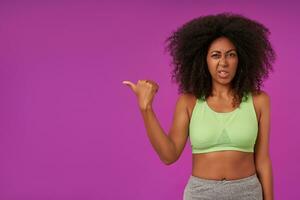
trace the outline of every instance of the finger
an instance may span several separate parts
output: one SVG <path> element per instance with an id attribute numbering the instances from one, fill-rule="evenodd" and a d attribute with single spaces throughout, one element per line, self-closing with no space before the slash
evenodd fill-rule
<path id="1" fill-rule="evenodd" d="M 151 84 L 155 86 L 159 86 L 158 85 L 155 81 L 150 80 L 146 80 L 146 82 Z"/>
<path id="2" fill-rule="evenodd" d="M 126 85 L 130 86 L 130 87 L 135 93 L 136 89 L 136 85 L 133 83 L 129 81 L 123 81 L 122 83 Z"/>

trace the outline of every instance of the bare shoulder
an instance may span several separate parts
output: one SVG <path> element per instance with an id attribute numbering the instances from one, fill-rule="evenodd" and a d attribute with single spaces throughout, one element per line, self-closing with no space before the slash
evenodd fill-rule
<path id="1" fill-rule="evenodd" d="M 255 109 L 257 113 L 258 118 L 260 118 L 261 114 L 266 110 L 269 110 L 270 108 L 270 98 L 269 94 L 265 91 L 261 90 L 260 92 L 253 94 L 253 101 Z"/>
<path id="2" fill-rule="evenodd" d="M 269 94 L 265 91 L 261 90 L 261 91 L 253 95 L 253 99 L 259 108 L 266 107 L 264 106 L 269 106 L 270 102 L 270 98 Z"/>
<path id="3" fill-rule="evenodd" d="M 186 108 L 189 116 L 190 118 L 193 109 L 195 105 L 197 98 L 196 99 L 195 95 L 188 93 L 183 93 L 181 94 L 180 94 L 178 98 L 178 102 L 180 102 L 185 105 Z"/>
<path id="4" fill-rule="evenodd" d="M 193 94 L 187 93 L 184 93 L 180 94 L 178 98 L 182 100 L 187 102 L 190 101 L 196 100 L 196 98 Z"/>

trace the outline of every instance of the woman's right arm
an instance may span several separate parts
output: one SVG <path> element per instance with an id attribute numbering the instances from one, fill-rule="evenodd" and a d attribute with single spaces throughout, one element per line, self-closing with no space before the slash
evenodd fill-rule
<path id="1" fill-rule="evenodd" d="M 187 108 L 188 96 L 182 93 L 177 100 L 171 128 L 168 135 L 164 131 L 161 126 L 158 120 L 152 107 L 153 98 L 158 89 L 158 85 L 152 81 L 139 80 L 136 85 L 128 81 L 122 82 L 130 86 L 135 93 L 138 98 L 139 107 L 141 112 L 148 137 L 154 149 L 165 164 L 169 165 L 175 162 L 180 156 L 183 150 L 187 140 L 188 136 L 188 131 L 189 117 Z"/>
<path id="2" fill-rule="evenodd" d="M 172 125 L 168 135 L 166 135 L 164 131 L 161 127 L 159 122 L 151 106 L 148 108 L 141 111 L 144 121 L 145 126 L 147 131 L 147 134 L 152 145 L 162 161 L 166 164 L 169 165 L 173 163 L 178 160 L 185 146 L 188 136 L 188 130 L 189 118 L 187 108 L 187 101 L 186 96 L 182 94 L 179 97 L 176 103 L 175 111 L 174 113 Z"/>

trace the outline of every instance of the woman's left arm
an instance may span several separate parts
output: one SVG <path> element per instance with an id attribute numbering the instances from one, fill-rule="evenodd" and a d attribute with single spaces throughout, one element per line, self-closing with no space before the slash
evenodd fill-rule
<path id="1" fill-rule="evenodd" d="M 261 95 L 258 95 L 257 102 L 259 105 L 260 110 L 259 125 L 258 135 L 255 146 L 254 154 L 255 158 L 255 165 L 258 177 L 262 185 L 263 193 L 263 200 L 273 200 L 273 182 L 272 165 L 270 156 L 269 152 L 269 148 L 270 116 L 271 105 L 270 104 L 270 98 L 266 92 L 262 91 Z"/>

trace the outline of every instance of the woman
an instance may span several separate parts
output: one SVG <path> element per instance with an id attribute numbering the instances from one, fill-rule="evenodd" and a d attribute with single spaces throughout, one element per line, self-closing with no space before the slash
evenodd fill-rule
<path id="1" fill-rule="evenodd" d="M 245 200 L 256 199 L 273 200 L 273 182 L 271 162 L 269 151 L 270 108 L 270 97 L 266 92 L 260 89 L 263 79 L 267 78 L 276 56 L 268 39 L 269 31 L 264 25 L 240 15 L 229 13 L 222 13 L 216 15 L 202 16 L 191 20 L 175 31 L 167 39 L 167 49 L 173 58 L 172 63 L 174 67 L 172 77 L 179 85 L 179 97 L 177 101 L 172 125 L 169 134 L 165 134 L 158 121 L 152 108 L 152 102 L 155 94 L 159 88 L 158 84 L 150 80 L 140 80 L 135 84 L 129 81 L 122 82 L 131 88 L 138 98 L 138 103 L 150 141 L 162 161 L 168 165 L 173 164 L 180 157 L 189 135 L 192 148 L 192 173 L 186 185 L 183 194 L 185 200 L 201 199 L 228 199 Z"/>

